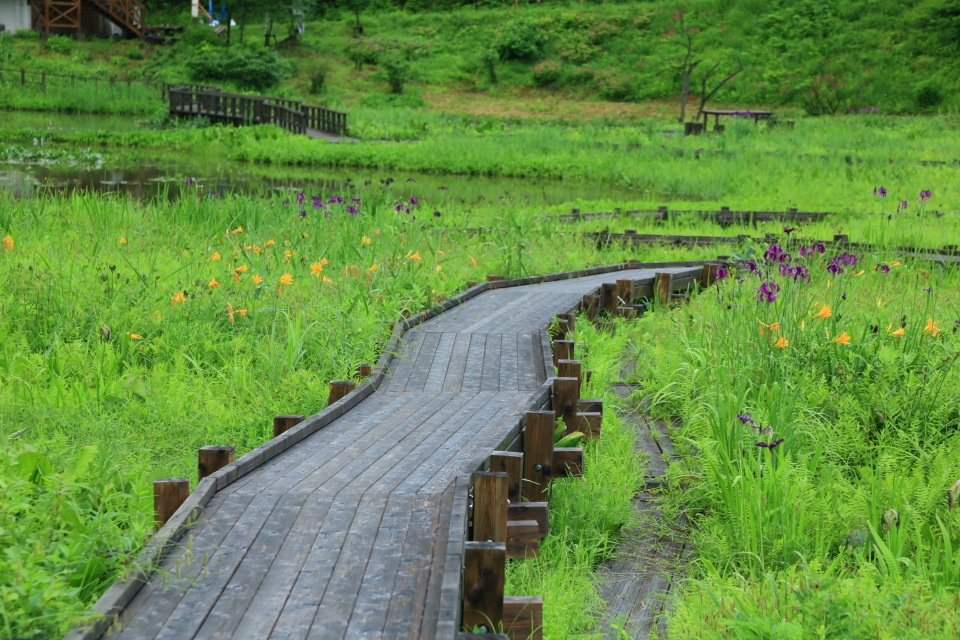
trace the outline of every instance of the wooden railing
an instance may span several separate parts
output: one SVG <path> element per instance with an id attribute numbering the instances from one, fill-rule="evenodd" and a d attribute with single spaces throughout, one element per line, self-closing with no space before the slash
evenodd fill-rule
<path id="1" fill-rule="evenodd" d="M 138 0 L 90 0 L 98 9 L 114 22 L 138 37 L 142 37 L 144 33 L 144 4 Z"/>
<path id="2" fill-rule="evenodd" d="M 626 210 L 616 209 L 612 211 L 594 212 L 582 212 L 578 209 L 573 209 L 571 213 L 548 216 L 544 219 L 554 219 L 559 222 L 575 222 L 594 219 L 625 217 L 636 219 L 645 219 L 652 222 L 667 222 L 672 214 L 694 215 L 706 219 L 711 219 L 719 224 L 750 223 L 775 221 L 806 222 L 818 221 L 834 214 L 830 212 L 807 212 L 792 208 L 785 211 L 762 211 L 732 210 L 728 207 L 722 207 L 718 210 L 669 210 L 665 205 L 654 209 L 646 209 Z"/>
<path id="3" fill-rule="evenodd" d="M 317 106 L 307 105 L 300 101 L 282 98 L 226 93 L 217 88 L 203 85 L 167 85 L 164 89 L 169 101 L 169 111 L 172 116 L 185 116 L 189 117 L 204 116 L 215 122 L 228 122 L 238 125 L 274 124 L 296 134 L 308 134 L 309 129 L 345 136 L 347 128 L 346 114 Z"/>
<path id="4" fill-rule="evenodd" d="M 11 82 L 26 86 L 39 86 L 45 91 L 47 87 L 74 86 L 78 83 L 93 83 L 95 87 L 102 85 L 111 87 L 120 86 L 132 87 L 138 85 L 150 87 L 162 84 L 155 80 L 147 79 L 120 78 L 115 76 L 103 77 L 78 75 L 74 74 L 60 74 L 43 71 L 32 71 L 24 69 L 19 69 L 0 67 L 0 82 Z M 65 82 L 52 82 L 53 79 L 61 79 Z"/>

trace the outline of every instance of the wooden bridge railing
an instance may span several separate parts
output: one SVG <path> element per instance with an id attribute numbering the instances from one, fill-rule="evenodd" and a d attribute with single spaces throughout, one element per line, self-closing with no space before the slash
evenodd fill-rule
<path id="1" fill-rule="evenodd" d="M 644 209 L 628 210 L 616 209 L 612 211 L 592 212 L 584 212 L 574 209 L 568 214 L 561 214 L 545 217 L 545 219 L 553 219 L 559 222 L 575 222 L 594 219 L 629 217 L 634 219 L 643 218 L 653 222 L 666 222 L 670 220 L 670 216 L 676 214 L 693 215 L 712 220 L 722 225 L 747 222 L 751 223 L 775 221 L 806 222 L 818 221 L 835 214 L 831 212 L 806 212 L 793 208 L 783 211 L 762 211 L 732 210 L 728 207 L 722 207 L 718 210 L 670 210 L 665 205 L 654 209 Z"/>
<path id="2" fill-rule="evenodd" d="M 347 125 L 345 113 L 303 103 L 297 100 L 262 96 L 254 96 L 222 92 L 219 88 L 206 85 L 166 85 L 164 89 L 169 101 L 169 111 L 172 116 L 203 116 L 217 122 L 228 122 L 238 125 L 274 124 L 296 134 L 305 134 L 312 129 L 340 135 L 346 135 Z"/>

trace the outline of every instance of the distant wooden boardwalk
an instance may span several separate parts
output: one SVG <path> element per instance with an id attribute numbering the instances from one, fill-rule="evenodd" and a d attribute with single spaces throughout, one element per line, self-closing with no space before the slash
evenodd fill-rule
<path id="1" fill-rule="evenodd" d="M 558 279 L 491 282 L 478 285 L 436 309 L 401 323 L 372 377 L 351 394 L 202 481 L 191 496 L 145 550 L 144 558 L 162 558 L 158 570 L 143 570 L 128 582 L 114 584 L 95 607 L 99 612 L 117 616 L 111 629 L 104 623 L 71 633 L 68 638 L 185 639 L 195 638 L 306 639 L 452 638 L 460 631 L 464 598 L 473 592 L 462 586 L 465 544 L 493 548 L 493 543 L 468 543 L 470 474 L 487 466 L 492 452 L 516 444 L 526 411 L 549 407 L 550 384 L 556 377 L 546 328 L 555 315 L 579 308 L 586 295 L 628 286 L 630 299 L 686 290 L 708 272 L 700 263 L 667 263 L 636 268 L 631 264 L 559 275 Z M 611 308 L 634 300 L 603 301 Z"/>

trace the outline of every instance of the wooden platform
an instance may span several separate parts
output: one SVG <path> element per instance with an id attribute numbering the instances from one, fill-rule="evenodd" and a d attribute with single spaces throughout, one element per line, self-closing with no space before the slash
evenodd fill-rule
<path id="1" fill-rule="evenodd" d="M 144 569 L 134 580 L 113 585 L 96 606 L 97 612 L 117 614 L 117 621 L 105 634 L 108 638 L 185 640 L 190 638 L 279 639 L 356 639 L 453 637 L 462 559 L 449 542 L 467 525 L 453 510 L 455 486 L 518 429 L 517 422 L 555 371 L 544 350 L 546 327 L 555 314 L 567 312 L 606 282 L 628 279 L 652 288 L 655 272 L 671 272 L 675 290 L 685 289 L 700 274 L 700 266 L 689 265 L 619 270 L 534 284 L 511 281 L 485 283 L 445 303 L 446 311 L 418 315 L 397 330 L 374 376 L 352 394 L 203 481 L 142 555 L 162 559 L 157 570 Z M 68 635 L 73 640 L 103 637 L 103 624 Z"/>

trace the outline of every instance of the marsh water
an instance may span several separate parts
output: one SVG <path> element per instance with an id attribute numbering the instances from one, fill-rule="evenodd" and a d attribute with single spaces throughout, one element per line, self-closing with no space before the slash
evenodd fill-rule
<path id="1" fill-rule="evenodd" d="M 347 190 L 387 186 L 400 197 L 431 195 L 429 200 L 437 205 L 495 200 L 525 201 L 535 205 L 555 205 L 586 200 L 628 200 L 637 198 L 636 192 L 596 183 L 423 174 L 371 169 L 338 169 L 268 166 L 231 161 L 218 154 L 200 155 L 177 153 L 136 152 L 51 145 L 38 136 L 31 145 L 22 145 L 4 154 L 3 131 L 22 128 L 42 130 L 134 131 L 138 129 L 137 119 L 131 117 L 78 115 L 24 112 L 2 112 L 0 116 L 0 189 L 8 190 L 18 197 L 31 197 L 43 193 L 114 193 L 142 199 L 176 199 L 214 194 L 306 191 L 310 193 L 335 195 Z"/>

